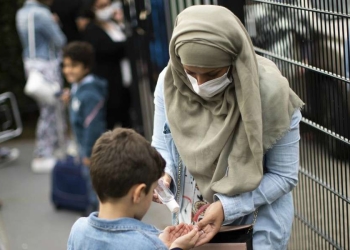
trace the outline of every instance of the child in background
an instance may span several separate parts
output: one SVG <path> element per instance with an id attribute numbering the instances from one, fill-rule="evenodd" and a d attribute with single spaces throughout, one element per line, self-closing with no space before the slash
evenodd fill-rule
<path id="1" fill-rule="evenodd" d="M 123 250 L 127 249 L 138 250 L 171 249 L 189 249 L 194 247 L 199 235 L 198 229 L 191 225 L 182 224 L 168 227 L 162 232 L 150 225 L 143 223 L 141 220 L 150 207 L 153 196 L 153 191 L 157 185 L 159 179 L 164 173 L 165 161 L 146 139 L 131 129 L 119 128 L 104 133 L 97 141 L 93 148 L 90 170 L 93 185 L 97 193 L 100 203 L 98 212 L 91 213 L 89 217 L 78 219 L 73 226 L 68 241 L 68 250 L 85 249 Z"/>
<path id="2" fill-rule="evenodd" d="M 105 118 L 105 111 L 104 104 L 107 93 L 107 82 L 90 73 L 94 63 L 94 52 L 92 46 L 85 42 L 71 42 L 63 50 L 63 73 L 67 81 L 72 85 L 71 90 L 65 88 L 62 98 L 67 104 L 69 101 L 70 120 L 71 126 L 77 141 L 80 156 L 85 167 L 83 173 L 87 181 L 87 187 L 89 195 L 90 205 L 86 212 L 88 214 L 93 211 L 96 211 L 98 203 L 96 195 L 93 190 L 91 183 L 89 172 L 91 150 L 95 142 L 106 129 Z"/>

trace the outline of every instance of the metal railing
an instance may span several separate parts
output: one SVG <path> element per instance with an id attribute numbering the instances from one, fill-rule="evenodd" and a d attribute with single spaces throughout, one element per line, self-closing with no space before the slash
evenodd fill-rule
<path id="1" fill-rule="evenodd" d="M 301 126 L 300 167 L 299 184 L 293 192 L 295 207 L 295 219 L 289 249 L 301 250 L 308 249 L 350 249 L 350 142 L 350 95 L 349 62 L 350 41 L 348 36 L 350 25 L 350 0 L 246 0 L 245 11 L 245 24 L 255 46 L 256 52 L 274 61 L 278 66 L 285 77 L 289 80 L 291 88 L 304 100 L 305 104 Z"/>
<path id="2" fill-rule="evenodd" d="M 10 92 L 8 92 L 0 94 L 0 143 L 8 140 L 18 136 L 22 133 L 22 124 L 15 96 Z"/>

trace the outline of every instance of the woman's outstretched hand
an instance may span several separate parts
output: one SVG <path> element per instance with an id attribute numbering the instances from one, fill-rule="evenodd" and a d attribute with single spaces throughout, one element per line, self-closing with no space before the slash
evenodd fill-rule
<path id="1" fill-rule="evenodd" d="M 196 226 L 197 226 L 200 233 L 201 233 L 199 238 L 196 243 L 196 247 L 204 244 L 210 241 L 217 233 L 220 229 L 224 220 L 224 213 L 221 201 L 217 201 L 213 203 L 207 208 L 207 209 L 202 220 L 199 221 Z"/>
<path id="2" fill-rule="evenodd" d="M 172 180 L 169 174 L 165 173 L 160 179 L 162 179 L 165 186 L 169 188 Z M 161 202 L 158 197 L 158 195 L 154 190 L 153 192 L 153 201 L 158 203 L 162 203 Z"/>

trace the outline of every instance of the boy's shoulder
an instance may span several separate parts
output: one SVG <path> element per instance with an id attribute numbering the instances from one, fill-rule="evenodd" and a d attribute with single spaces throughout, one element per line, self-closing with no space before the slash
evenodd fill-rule
<path id="1" fill-rule="evenodd" d="M 123 238 L 129 239 L 125 241 L 131 248 L 128 249 L 168 249 L 164 244 L 159 238 L 158 236 L 160 232 L 158 229 L 151 225 L 138 220 L 133 218 L 124 218 L 121 222 L 121 233 L 123 234 Z"/>
<path id="2" fill-rule="evenodd" d="M 82 241 L 87 233 L 88 233 L 90 227 L 91 227 L 88 222 L 88 218 L 82 217 L 83 218 L 79 218 L 73 225 L 69 236 L 68 244 L 71 244 Z"/>
<path id="3" fill-rule="evenodd" d="M 94 97 L 99 99 L 105 97 L 107 93 L 107 81 L 95 75 L 91 74 L 86 79 L 84 83 L 80 86 L 78 91 L 76 93 L 77 95 L 82 97 L 87 96 L 90 98 L 94 98 Z"/>
<path id="4" fill-rule="evenodd" d="M 90 227 L 89 223 L 88 222 L 88 218 L 86 217 L 82 217 L 80 218 L 74 223 L 72 227 L 71 232 L 75 232 L 79 231 L 78 232 L 82 230 L 84 231 Z"/>
<path id="5" fill-rule="evenodd" d="M 93 84 L 99 85 L 100 86 L 104 88 L 107 88 L 108 83 L 107 80 L 101 77 L 94 74 L 91 74 L 91 75 L 93 78 Z"/>
<path id="6" fill-rule="evenodd" d="M 92 73 L 90 74 L 84 78 L 84 84 L 82 85 L 96 85 L 104 87 L 107 87 L 107 81 L 103 78 Z"/>
<path id="7" fill-rule="evenodd" d="M 167 249 L 166 247 L 158 237 L 159 231 L 152 226 L 131 218 L 125 218 L 114 221 L 99 220 L 95 215 L 94 219 L 91 214 L 88 218 L 79 218 L 74 224 L 72 228 L 68 244 L 78 247 L 82 244 L 92 245 L 98 244 L 102 248 L 107 250 L 112 249 L 141 249 L 139 250 Z M 96 241 L 93 239 L 105 239 L 102 241 Z M 86 237 L 86 235 L 94 235 L 94 237 Z M 86 242 L 91 240 L 94 242 Z M 118 242 L 118 244 L 114 243 Z"/>

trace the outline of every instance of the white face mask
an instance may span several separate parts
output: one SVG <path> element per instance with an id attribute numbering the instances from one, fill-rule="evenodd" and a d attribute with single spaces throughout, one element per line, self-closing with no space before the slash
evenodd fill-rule
<path id="1" fill-rule="evenodd" d="M 109 6 L 108 6 L 102 9 L 96 10 L 95 14 L 98 19 L 102 21 L 107 21 L 111 19 L 113 15 L 114 11 L 114 7 L 111 5 Z"/>
<path id="2" fill-rule="evenodd" d="M 205 98 L 209 98 L 223 91 L 232 81 L 227 76 L 229 69 L 228 70 L 223 76 L 222 74 L 222 76 L 206 82 L 200 85 L 198 85 L 197 79 L 186 73 L 188 78 L 190 81 L 192 85 L 194 92 L 200 96 Z"/>

